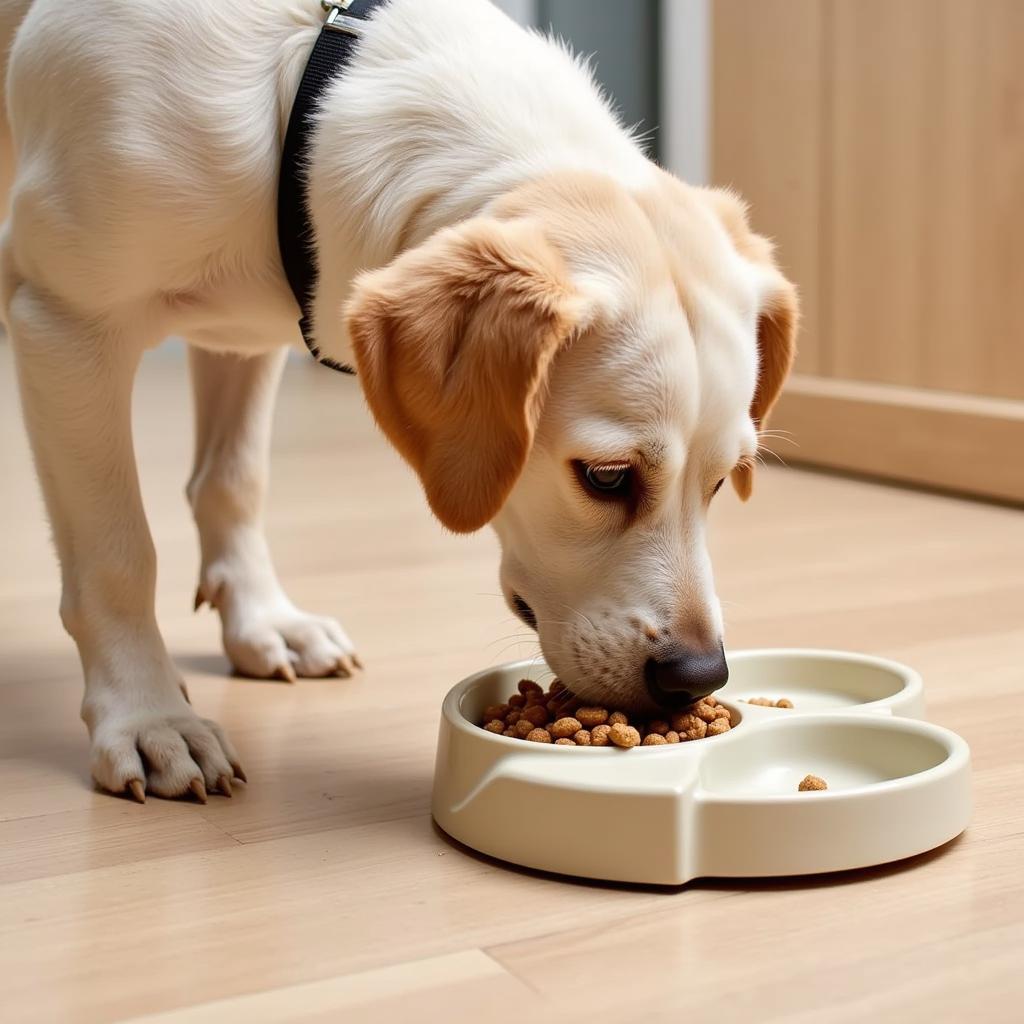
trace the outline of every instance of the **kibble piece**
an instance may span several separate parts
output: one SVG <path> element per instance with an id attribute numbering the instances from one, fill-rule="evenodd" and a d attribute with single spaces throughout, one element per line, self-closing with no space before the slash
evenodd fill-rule
<path id="1" fill-rule="evenodd" d="M 532 693 L 543 693 L 543 689 L 540 685 L 533 681 L 528 679 L 522 679 L 518 684 L 518 692 L 525 697 Z"/>
<path id="2" fill-rule="evenodd" d="M 510 696 L 507 702 L 511 708 L 520 710 L 524 708 L 526 704 L 526 697 L 518 693 Z"/>
<path id="3" fill-rule="evenodd" d="M 594 727 L 591 731 L 591 745 L 596 746 L 606 746 L 611 742 L 609 738 L 610 731 L 612 727 L 607 724 Z"/>
<path id="4" fill-rule="evenodd" d="M 671 730 L 665 734 L 666 743 L 672 744 L 682 742 L 679 733 L 673 730 Z"/>
<path id="5" fill-rule="evenodd" d="M 585 746 L 592 745 L 592 735 L 590 731 L 586 729 L 581 729 L 574 735 L 573 739 L 576 745 Z"/>
<path id="6" fill-rule="evenodd" d="M 546 708 L 542 705 L 528 705 L 521 713 L 521 720 L 526 720 L 532 723 L 536 727 L 545 726 L 549 720 L 549 716 Z"/>
<path id="7" fill-rule="evenodd" d="M 827 784 L 822 778 L 809 774 L 798 784 L 798 791 L 802 792 L 809 791 L 820 791 L 828 789 Z"/>
<path id="8" fill-rule="evenodd" d="M 554 741 L 555 745 L 572 746 L 576 745 L 573 739 L 565 737 L 560 737 Z"/>
<path id="9" fill-rule="evenodd" d="M 631 726 L 620 723 L 616 723 L 610 727 L 608 736 L 609 740 L 616 746 L 622 748 L 631 748 L 640 744 L 641 740 L 638 730 Z"/>
<path id="10" fill-rule="evenodd" d="M 548 729 L 554 738 L 571 738 L 582 727 L 580 721 L 572 717 L 565 717 L 557 719 Z"/>
<path id="11" fill-rule="evenodd" d="M 591 728 L 598 725 L 604 724 L 608 721 L 609 713 L 606 708 L 594 707 L 579 707 L 575 713 L 575 717 L 581 724 L 584 728 Z"/>
<path id="12" fill-rule="evenodd" d="M 680 734 L 680 739 L 692 740 L 704 738 L 707 732 L 707 724 L 691 712 L 674 715 L 671 723 L 674 730 Z"/>
<path id="13" fill-rule="evenodd" d="M 716 709 L 702 700 L 692 706 L 691 712 L 706 723 L 709 723 L 715 720 L 717 713 Z"/>
<path id="14" fill-rule="evenodd" d="M 521 718 L 522 712 L 518 709 L 512 709 L 505 718 L 506 726 L 515 726 Z"/>
<path id="15" fill-rule="evenodd" d="M 794 708 L 794 704 L 789 700 L 785 698 L 781 698 L 775 702 L 775 707 L 780 708 L 790 709 Z"/>
<path id="16" fill-rule="evenodd" d="M 671 730 L 668 722 L 661 720 L 653 720 L 647 724 L 647 731 L 650 733 L 655 733 L 664 736 Z"/>
<path id="17" fill-rule="evenodd" d="M 767 698 L 758 697 L 748 698 L 747 703 L 758 706 L 774 707 L 774 702 Z"/>
<path id="18" fill-rule="evenodd" d="M 608 716 L 607 723 L 612 726 L 617 724 L 628 725 L 628 718 L 625 713 L 618 711 L 614 711 Z"/>
<path id="19" fill-rule="evenodd" d="M 732 718 L 730 710 L 726 707 L 722 705 L 717 705 L 714 709 L 716 719 L 723 719 L 731 723 Z"/>
<path id="20" fill-rule="evenodd" d="M 706 736 L 714 736 L 722 734 L 731 730 L 730 722 L 726 719 L 722 718 L 718 718 L 707 724 Z"/>
<path id="21" fill-rule="evenodd" d="M 508 704 L 500 704 L 487 707 L 484 711 L 483 716 L 483 721 L 488 722 L 495 720 L 504 720 L 509 713 L 510 709 Z"/>
<path id="22" fill-rule="evenodd" d="M 487 722 L 487 723 L 484 727 L 485 730 L 493 733 L 504 733 L 506 727 L 504 722 L 498 718 Z"/>
<path id="23" fill-rule="evenodd" d="M 506 729 L 502 734 L 503 736 L 518 738 L 514 726 Z"/>
<path id="24" fill-rule="evenodd" d="M 644 737 L 641 743 L 642 746 L 667 745 L 668 743 L 665 737 L 660 734 L 651 732 Z"/>
<path id="25" fill-rule="evenodd" d="M 536 728 L 531 731 L 524 738 L 528 741 L 548 744 L 552 743 L 552 738 L 549 732 L 545 729 L 540 728 Z"/>
<path id="26" fill-rule="evenodd" d="M 517 722 L 514 727 L 517 736 L 524 739 L 528 736 L 530 732 L 539 727 L 524 717 Z"/>
<path id="27" fill-rule="evenodd" d="M 714 707 L 718 705 L 717 699 L 712 695 L 708 695 L 702 698 L 704 702 Z"/>
<path id="28" fill-rule="evenodd" d="M 552 681 L 549 688 L 549 692 L 552 696 L 566 690 L 565 684 L 559 679 L 557 678 Z"/>

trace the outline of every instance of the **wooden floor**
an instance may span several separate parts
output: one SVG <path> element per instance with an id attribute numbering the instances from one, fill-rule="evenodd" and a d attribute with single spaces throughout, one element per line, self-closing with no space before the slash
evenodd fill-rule
<path id="1" fill-rule="evenodd" d="M 450 684 L 481 666 L 534 652 L 498 598 L 492 537 L 451 538 L 432 522 L 411 476 L 370 427 L 355 382 L 297 362 L 289 370 L 279 410 L 269 530 L 281 573 L 297 602 L 339 616 L 358 643 L 369 671 L 356 682 L 258 683 L 227 677 L 214 615 L 190 612 L 198 551 L 182 495 L 191 441 L 181 352 L 159 351 L 146 361 L 137 394 L 137 440 L 146 501 L 160 557 L 158 613 L 197 707 L 229 728 L 251 779 L 230 801 L 136 804 L 94 792 L 89 783 L 76 654 L 57 623 L 57 573 L 18 415 L 10 351 L 0 346 L 0 992 L 6 1022 L 107 1021 L 463 1020 L 886 1021 L 1020 1020 L 1024 978 L 1024 515 L 1017 511 L 789 470 L 763 472 L 749 507 L 724 494 L 713 515 L 715 561 L 733 646 L 800 644 L 852 648 L 904 659 L 924 672 L 933 720 L 961 732 L 973 747 L 977 808 L 972 829 L 945 850 L 887 869 L 801 881 L 704 881 L 671 891 L 594 885 L 512 870 L 452 846 L 430 824 L 428 805 L 438 704 Z"/>

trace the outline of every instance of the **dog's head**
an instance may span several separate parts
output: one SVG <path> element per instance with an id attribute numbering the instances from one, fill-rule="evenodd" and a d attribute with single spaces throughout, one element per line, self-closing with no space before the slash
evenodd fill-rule
<path id="1" fill-rule="evenodd" d="M 449 529 L 468 533 L 492 522 L 502 543 L 501 587 L 515 613 L 538 631 L 543 653 L 568 687 L 587 700 L 619 706 L 679 706 L 725 683 L 722 624 L 704 537 L 708 505 L 729 476 L 743 499 L 750 495 L 758 432 L 778 395 L 793 359 L 797 312 L 795 291 L 774 266 L 769 243 L 750 232 L 742 205 L 727 193 L 691 188 L 660 172 L 655 187 L 636 194 L 598 176 L 564 173 L 499 199 L 483 216 L 446 230 L 359 281 L 347 311 L 349 329 L 367 401 L 382 430 L 420 476 L 433 511 Z"/>

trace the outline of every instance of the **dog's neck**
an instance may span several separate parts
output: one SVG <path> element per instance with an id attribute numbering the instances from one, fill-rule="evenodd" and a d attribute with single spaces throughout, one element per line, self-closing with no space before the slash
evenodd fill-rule
<path id="1" fill-rule="evenodd" d="M 309 199 L 317 243 L 319 277 L 312 327 L 317 345 L 328 358 L 344 363 L 352 357 L 341 314 L 353 279 L 360 271 L 382 266 L 404 249 L 418 245 L 438 229 L 485 212 L 492 202 L 529 181 L 559 170 L 588 170 L 606 174 L 633 188 L 642 188 L 655 172 L 634 139 L 619 125 L 585 71 L 558 46 L 522 30 L 485 0 L 447 0 L 442 4 L 423 4 L 421 0 L 391 0 L 370 23 L 352 64 L 325 93 L 310 162 Z"/>

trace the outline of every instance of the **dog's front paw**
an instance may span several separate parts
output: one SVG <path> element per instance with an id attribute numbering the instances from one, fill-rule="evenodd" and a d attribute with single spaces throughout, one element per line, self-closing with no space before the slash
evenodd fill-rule
<path id="1" fill-rule="evenodd" d="M 237 754 L 221 728 L 213 721 L 201 719 L 181 695 L 180 702 L 172 697 L 154 706 L 123 706 L 118 702 L 94 710 L 86 716 L 92 727 L 91 767 L 93 777 L 100 787 L 114 793 L 129 792 L 143 803 L 147 792 L 167 799 L 192 794 L 205 804 L 208 792 L 218 792 L 231 797 L 231 779 L 246 781 Z"/>
<path id="2" fill-rule="evenodd" d="M 224 586 L 209 597 L 202 586 L 197 594 L 196 607 L 208 600 L 221 613 L 223 649 L 239 674 L 257 678 L 280 678 L 293 683 L 297 677 L 320 678 L 332 676 L 349 677 L 363 667 L 351 641 L 339 623 L 332 618 L 310 614 L 299 609 L 280 591 L 273 594 L 247 594 L 243 588 Z"/>

